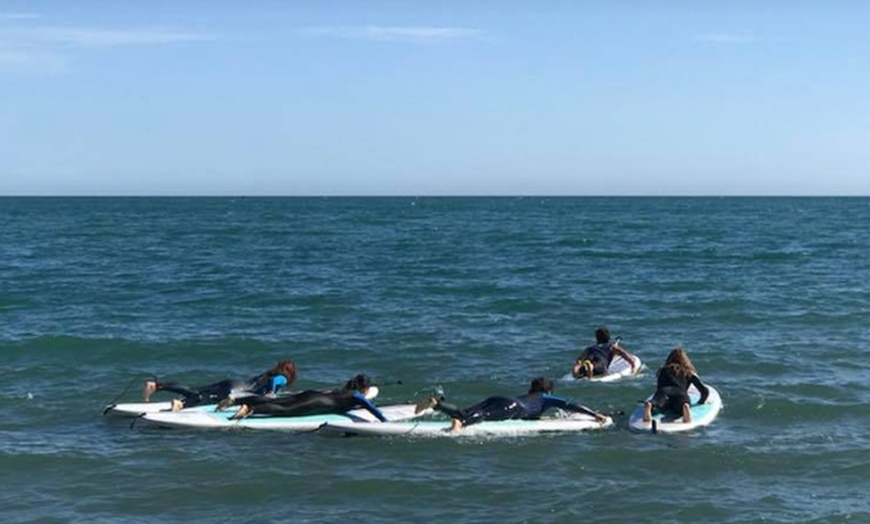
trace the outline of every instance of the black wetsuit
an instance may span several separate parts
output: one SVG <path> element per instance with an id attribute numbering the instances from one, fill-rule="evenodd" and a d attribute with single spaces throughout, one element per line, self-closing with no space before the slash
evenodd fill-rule
<path id="1" fill-rule="evenodd" d="M 479 403 L 466 408 L 460 408 L 440 400 L 436 405 L 435 409 L 461 421 L 464 426 L 484 421 L 494 421 L 516 419 L 530 420 L 539 418 L 549 408 L 560 408 L 568 411 L 579 412 L 594 416 L 595 411 L 580 405 L 571 403 L 563 398 L 544 393 L 533 393 L 514 398 L 498 396 L 490 397 Z"/>
<path id="2" fill-rule="evenodd" d="M 581 354 L 578 360 L 588 360 L 592 362 L 593 366 L 593 376 L 606 374 L 612 360 L 613 356 L 612 344 L 608 342 L 603 344 L 597 344 L 586 348 Z"/>
<path id="3" fill-rule="evenodd" d="M 237 399 L 236 403 L 250 406 L 256 414 L 280 417 L 288 417 L 327 414 L 340 414 L 358 408 L 366 409 L 382 422 L 387 421 L 382 412 L 360 393 L 352 390 L 338 390 L 327 392 L 312 390 L 307 390 L 302 392 L 277 398 L 253 397 Z"/>
<path id="4" fill-rule="evenodd" d="M 157 389 L 176 393 L 182 395 L 184 407 L 191 407 L 206 403 L 217 403 L 227 398 L 232 392 L 249 392 L 256 395 L 264 395 L 268 393 L 274 393 L 281 385 L 285 385 L 287 382 L 283 375 L 265 373 L 252 377 L 248 380 L 228 379 L 197 388 L 193 388 L 177 383 L 157 383 Z M 279 378 L 284 380 L 280 382 Z"/>
<path id="5" fill-rule="evenodd" d="M 667 366 L 660 369 L 657 376 L 657 389 L 651 401 L 655 409 L 661 412 L 681 416 L 683 404 L 691 404 L 688 389 L 690 384 L 695 386 L 701 394 L 698 404 L 704 404 L 709 394 L 708 388 L 703 384 L 698 376 L 694 374 L 688 376 L 675 373 L 672 368 Z"/>

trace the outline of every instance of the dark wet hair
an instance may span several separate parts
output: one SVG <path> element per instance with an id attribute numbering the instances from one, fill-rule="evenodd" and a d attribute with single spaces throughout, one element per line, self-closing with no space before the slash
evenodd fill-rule
<path id="1" fill-rule="evenodd" d="M 287 379 L 287 388 L 295 381 L 297 374 L 297 369 L 295 363 L 291 360 L 280 360 L 275 366 L 265 373 L 270 376 L 282 375 Z"/>
<path id="2" fill-rule="evenodd" d="M 662 369 L 659 370 L 659 375 L 664 368 L 670 368 L 675 375 L 682 376 L 690 376 L 697 373 L 695 368 L 684 349 L 679 347 L 672 350 L 669 354 Z"/>
<path id="3" fill-rule="evenodd" d="M 601 326 L 596 329 L 595 334 L 596 339 L 597 343 L 602 344 L 608 343 L 610 340 L 610 332 L 607 327 Z"/>
<path id="4" fill-rule="evenodd" d="M 362 392 L 368 389 L 371 384 L 368 378 L 363 374 L 358 374 L 344 385 L 343 389 L 349 391 L 357 391 Z"/>
<path id="5" fill-rule="evenodd" d="M 552 393 L 554 389 L 554 385 L 551 381 L 544 377 L 539 377 L 532 380 L 529 390 L 528 394 L 539 393 Z"/>

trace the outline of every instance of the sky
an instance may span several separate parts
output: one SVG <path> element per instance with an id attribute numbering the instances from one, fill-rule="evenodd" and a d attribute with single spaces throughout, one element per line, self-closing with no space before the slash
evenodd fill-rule
<path id="1" fill-rule="evenodd" d="M 0 0 L 0 195 L 870 195 L 870 1 L 620 1 L 476 0 L 410 1 L 75 1 Z"/>

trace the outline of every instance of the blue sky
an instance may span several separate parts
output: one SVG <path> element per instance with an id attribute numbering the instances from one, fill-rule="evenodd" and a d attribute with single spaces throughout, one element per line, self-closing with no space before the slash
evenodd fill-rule
<path id="1" fill-rule="evenodd" d="M 58 2 L 0 0 L 0 195 L 166 195 L 870 195 L 870 3 L 847 1 L 394 1 L 190 1 Z"/>

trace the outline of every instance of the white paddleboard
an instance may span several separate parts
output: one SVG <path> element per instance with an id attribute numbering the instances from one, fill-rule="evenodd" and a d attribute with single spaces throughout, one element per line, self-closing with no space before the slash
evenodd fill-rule
<path id="1" fill-rule="evenodd" d="M 684 423 L 681 416 L 675 417 L 671 415 L 665 416 L 660 413 L 653 413 L 652 420 L 656 420 L 656 431 L 665 433 L 684 432 L 708 425 L 714 421 L 720 412 L 722 405 L 721 397 L 716 389 L 708 385 L 709 394 L 704 404 L 698 405 L 697 402 L 700 398 L 700 393 L 694 386 L 690 386 L 688 391 L 691 401 L 690 409 L 692 421 L 688 423 Z M 652 422 L 643 422 L 643 403 L 631 415 L 629 419 L 629 428 L 640 431 L 652 431 Z M 646 399 L 652 399 L 652 395 Z"/>
<path id="2" fill-rule="evenodd" d="M 171 408 L 171 401 L 163 402 L 149 402 L 112 404 L 108 405 L 104 408 L 103 414 L 106 415 L 121 417 L 137 417 L 143 414 L 161 411 L 169 411 Z"/>
<path id="3" fill-rule="evenodd" d="M 159 402 L 146 402 L 130 403 L 110 404 L 105 407 L 103 411 L 104 415 L 129 418 L 142 416 L 143 414 L 155 413 L 163 411 L 171 411 L 171 401 L 163 401 Z M 375 386 L 370 386 L 365 396 L 370 400 L 376 398 L 379 393 L 379 389 Z M 187 409 L 206 410 L 214 411 L 213 410 L 217 404 L 209 404 Z M 246 395 L 242 394 L 233 398 L 242 398 Z"/>
<path id="4" fill-rule="evenodd" d="M 465 427 L 456 433 L 451 432 L 451 420 L 420 420 L 393 422 L 350 423 L 341 421 L 330 421 L 319 430 L 324 434 L 337 433 L 348 435 L 381 436 L 391 436 L 406 435 L 432 437 L 518 436 L 557 432 L 578 432 L 606 428 L 613 425 L 612 419 L 608 416 L 604 422 L 599 422 L 589 415 L 575 413 L 570 415 L 534 420 L 485 421 Z"/>
<path id="5" fill-rule="evenodd" d="M 343 414 L 331 414 L 290 417 L 260 416 L 255 414 L 240 420 L 230 420 L 237 410 L 232 408 L 224 411 L 205 410 L 196 408 L 174 412 L 157 412 L 144 414 L 141 421 L 155 426 L 171 428 L 220 429 L 239 428 L 269 430 L 300 431 L 313 431 L 328 422 L 356 423 L 377 421 L 377 418 L 365 409 L 356 409 Z M 416 414 L 414 404 L 378 407 L 387 420 L 400 421 L 431 413 L 431 410 Z"/>
<path id="6" fill-rule="evenodd" d="M 632 367 L 630 362 L 618 355 L 615 355 L 605 374 L 591 377 L 591 379 L 587 378 L 576 378 L 570 373 L 566 374 L 562 379 L 564 381 L 580 381 L 603 382 L 611 382 L 615 381 L 638 374 L 644 366 L 641 359 L 635 355 L 630 354 L 631 359 L 636 363 L 636 371 L 632 374 Z"/>

